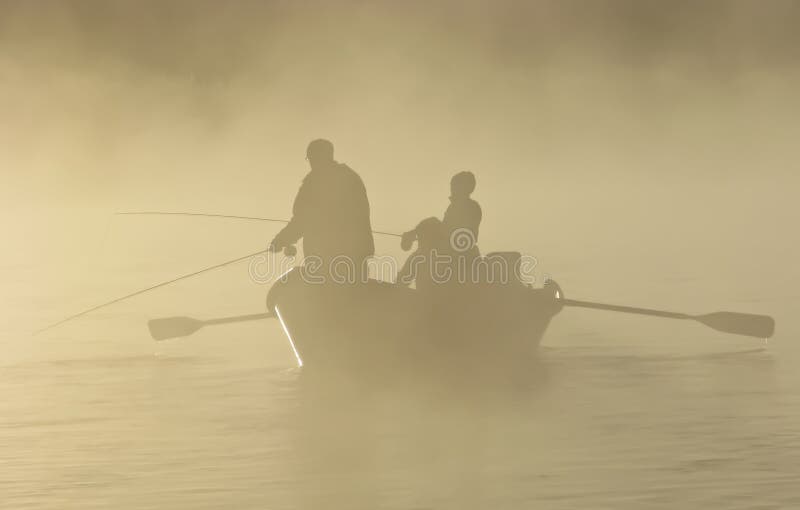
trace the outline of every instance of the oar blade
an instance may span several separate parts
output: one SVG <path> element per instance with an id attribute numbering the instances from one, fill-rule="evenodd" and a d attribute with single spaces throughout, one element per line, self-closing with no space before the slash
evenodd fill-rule
<path id="1" fill-rule="evenodd" d="M 701 323 L 718 331 L 764 339 L 772 337 L 775 327 L 775 322 L 773 318 L 769 316 L 731 312 L 716 312 L 708 314 L 693 317 L 694 319 Z"/>
<path id="2" fill-rule="evenodd" d="M 153 339 L 159 341 L 175 338 L 188 336 L 200 329 L 203 325 L 203 322 L 189 317 L 170 317 L 150 320 L 148 323 L 148 328 Z"/>

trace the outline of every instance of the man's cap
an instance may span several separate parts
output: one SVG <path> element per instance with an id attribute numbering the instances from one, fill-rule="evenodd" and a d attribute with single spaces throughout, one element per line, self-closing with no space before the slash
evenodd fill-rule
<path id="1" fill-rule="evenodd" d="M 315 139 L 309 143 L 306 153 L 307 158 L 329 159 L 333 159 L 334 151 L 334 146 L 329 140 L 323 139 Z"/>

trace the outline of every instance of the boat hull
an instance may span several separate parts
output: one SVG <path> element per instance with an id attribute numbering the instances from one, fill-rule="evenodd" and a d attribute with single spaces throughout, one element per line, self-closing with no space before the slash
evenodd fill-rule
<path id="1" fill-rule="evenodd" d="M 279 319 L 301 366 L 317 369 L 371 372 L 386 375 L 432 371 L 509 374 L 526 367 L 535 355 L 552 317 L 561 309 L 552 289 L 532 289 L 519 283 L 463 286 L 443 289 L 433 295 L 427 295 L 412 289 L 374 280 L 358 285 L 311 284 L 305 281 L 300 270 L 294 270 L 272 286 L 266 305 Z"/>

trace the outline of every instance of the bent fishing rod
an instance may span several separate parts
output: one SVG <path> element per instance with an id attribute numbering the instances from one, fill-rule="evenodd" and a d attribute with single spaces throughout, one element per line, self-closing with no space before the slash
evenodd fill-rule
<path id="1" fill-rule="evenodd" d="M 145 293 L 213 270 L 221 268 L 267 253 L 270 249 L 266 249 L 224 262 L 184 275 L 151 286 L 122 296 L 67 317 L 34 332 L 34 335 L 47 331 L 88 314 Z M 286 220 L 270 218 L 230 215 L 187 212 L 141 211 L 117 212 L 116 215 L 147 215 L 170 216 L 186 216 L 218 218 L 283 223 L 290 223 Z M 396 237 L 403 237 L 399 234 L 373 230 L 372 233 Z M 287 256 L 293 256 L 297 252 L 292 247 L 283 251 Z"/>

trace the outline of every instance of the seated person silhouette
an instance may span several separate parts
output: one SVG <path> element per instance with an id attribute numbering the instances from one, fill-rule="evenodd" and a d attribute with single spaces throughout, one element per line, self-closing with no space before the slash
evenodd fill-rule
<path id="1" fill-rule="evenodd" d="M 407 259 L 397 276 L 397 284 L 407 286 L 415 282 L 417 290 L 428 294 L 446 279 L 446 273 L 437 264 L 437 259 L 442 258 L 443 248 L 446 243 L 444 236 L 443 223 L 437 218 L 432 217 L 422 220 L 412 232 L 418 244 L 417 248 Z"/>
<path id="2" fill-rule="evenodd" d="M 459 253 L 476 257 L 480 255 L 477 245 L 482 212 L 480 205 L 471 196 L 476 186 L 476 179 L 472 172 L 464 171 L 456 174 L 452 177 L 450 185 L 451 189 L 450 204 L 445 212 L 443 219 L 444 228 L 452 250 Z"/>
<path id="3" fill-rule="evenodd" d="M 473 173 L 465 171 L 455 174 L 452 178 L 450 184 L 450 204 L 446 210 L 442 222 L 443 252 L 450 253 L 453 258 L 453 270 L 458 272 L 456 280 L 460 282 L 472 281 L 474 272 L 472 266 L 475 260 L 481 256 L 477 244 L 482 213 L 480 205 L 471 196 L 476 186 L 476 180 Z M 401 241 L 401 248 L 407 252 L 417 238 L 417 229 L 403 233 Z"/>

